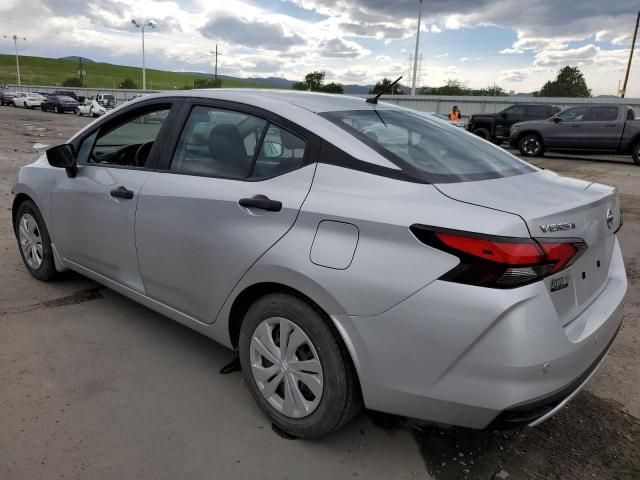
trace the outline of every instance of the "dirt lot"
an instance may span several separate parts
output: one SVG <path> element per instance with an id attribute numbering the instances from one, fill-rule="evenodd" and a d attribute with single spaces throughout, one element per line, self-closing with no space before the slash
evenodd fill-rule
<path id="1" fill-rule="evenodd" d="M 640 169 L 627 158 L 603 157 L 589 160 L 559 156 L 547 157 L 534 163 L 563 174 L 618 186 L 626 223 L 620 234 L 630 283 L 623 328 L 602 368 L 586 388 L 563 412 L 538 428 L 506 433 L 435 427 L 367 411 L 343 430 L 320 441 L 288 440 L 277 435 L 253 403 L 238 373 L 222 376 L 216 372 L 232 358 L 230 352 L 191 331 L 77 275 L 68 274 L 55 283 L 43 284 L 31 278 L 21 263 L 10 224 L 11 186 L 19 167 L 30 162 L 43 145 L 59 144 L 90 119 L 2 107 L 0 116 L 0 478 L 6 480 L 40 479 L 187 478 L 384 478 L 495 479 L 640 479 L 640 216 Z"/>

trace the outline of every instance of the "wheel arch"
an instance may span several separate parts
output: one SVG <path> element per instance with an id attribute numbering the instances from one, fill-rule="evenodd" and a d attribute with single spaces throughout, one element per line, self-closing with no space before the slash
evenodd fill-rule
<path id="1" fill-rule="evenodd" d="M 14 197 L 12 205 L 12 225 L 15 234 L 15 227 L 17 211 L 20 205 L 26 201 L 31 201 L 37 206 L 38 206 L 34 198 L 26 193 L 20 192 Z"/>

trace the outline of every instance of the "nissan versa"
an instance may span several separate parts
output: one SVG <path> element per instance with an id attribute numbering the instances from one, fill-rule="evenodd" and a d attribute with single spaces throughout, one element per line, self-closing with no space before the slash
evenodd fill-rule
<path id="1" fill-rule="evenodd" d="M 20 171 L 14 188 L 13 221 L 24 264 L 34 277 L 45 282 L 64 269 L 74 270 L 198 331 L 237 352 L 250 392 L 263 411 L 284 431 L 297 437 L 316 437 L 331 432 L 350 420 L 362 405 L 374 410 L 474 428 L 495 428 L 537 424 L 554 414 L 581 389 L 603 360 L 620 328 L 627 281 L 616 233 L 622 223 L 617 193 L 613 187 L 563 177 L 534 167 L 466 131 L 409 110 L 350 97 L 275 91 L 196 90 L 145 96 L 113 110 Z"/>

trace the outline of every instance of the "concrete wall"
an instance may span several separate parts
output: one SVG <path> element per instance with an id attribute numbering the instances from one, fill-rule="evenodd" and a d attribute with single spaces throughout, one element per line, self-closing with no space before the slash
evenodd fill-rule
<path id="1" fill-rule="evenodd" d="M 478 113 L 494 113 L 514 104 L 521 103 L 535 103 L 550 104 L 565 108 L 576 105 L 607 103 L 625 104 L 634 108 L 637 116 L 640 116 L 640 98 L 573 98 L 527 97 L 515 96 L 501 97 L 479 96 L 435 96 L 383 95 L 380 100 L 421 111 L 440 113 L 444 114 L 448 113 L 453 105 L 458 105 L 465 117 Z M 79 96 L 89 97 L 101 93 L 109 93 L 115 96 L 118 102 L 121 103 L 140 93 L 153 93 L 158 90 L 133 90 L 111 89 L 74 88 L 43 86 L 25 86 L 9 85 L 8 88 L 19 91 L 41 91 L 48 92 L 56 90 L 72 90 Z M 358 95 L 364 97 L 367 95 Z"/>
<path id="2" fill-rule="evenodd" d="M 506 97 L 464 96 L 408 96 L 398 95 L 394 96 L 384 95 L 379 101 L 393 103 L 400 106 L 417 110 L 444 114 L 448 113 L 453 105 L 458 105 L 464 116 L 480 113 L 495 113 L 509 106 L 519 103 L 536 103 L 557 105 L 562 108 L 578 105 L 586 105 L 602 103 L 628 105 L 635 109 L 636 115 L 640 115 L 640 98 L 572 98 L 560 97 L 556 98 L 546 97 L 532 97 L 510 96 Z"/>

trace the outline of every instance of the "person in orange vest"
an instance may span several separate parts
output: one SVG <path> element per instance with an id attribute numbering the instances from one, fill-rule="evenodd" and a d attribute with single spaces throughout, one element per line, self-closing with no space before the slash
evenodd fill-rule
<path id="1" fill-rule="evenodd" d="M 454 105 L 451 112 L 449 114 L 449 119 L 452 121 L 456 121 L 461 120 L 461 113 L 457 105 Z"/>

